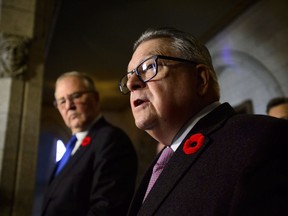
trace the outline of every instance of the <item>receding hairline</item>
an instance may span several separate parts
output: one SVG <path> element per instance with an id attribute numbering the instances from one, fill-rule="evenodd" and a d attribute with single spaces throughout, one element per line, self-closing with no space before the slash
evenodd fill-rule
<path id="1" fill-rule="evenodd" d="M 83 81 L 84 84 L 88 91 L 89 90 L 97 92 L 97 90 L 93 80 L 88 74 L 82 72 L 74 71 L 69 71 L 71 72 L 66 72 L 59 76 L 56 81 L 55 84 L 55 91 L 59 82 L 65 78 L 70 77 L 76 77 Z"/>

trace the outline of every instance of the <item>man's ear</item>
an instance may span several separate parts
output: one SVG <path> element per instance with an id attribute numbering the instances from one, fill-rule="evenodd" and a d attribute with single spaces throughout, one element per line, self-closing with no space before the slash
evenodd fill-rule
<path id="1" fill-rule="evenodd" d="M 208 90 L 210 76 L 209 69 L 206 65 L 202 64 L 198 64 L 196 67 L 197 77 L 197 86 L 198 94 L 201 96 L 203 96 Z"/>

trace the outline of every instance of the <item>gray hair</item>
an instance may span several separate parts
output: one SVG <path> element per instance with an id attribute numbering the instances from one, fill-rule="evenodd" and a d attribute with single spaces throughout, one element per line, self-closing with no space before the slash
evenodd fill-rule
<path id="1" fill-rule="evenodd" d="M 205 64 L 209 69 L 210 74 L 212 78 L 213 87 L 219 98 L 220 93 L 220 89 L 218 81 L 217 76 L 212 63 L 212 59 L 208 49 L 195 37 L 188 33 L 172 28 L 151 28 L 145 31 L 134 44 L 133 51 L 135 51 L 140 44 L 146 41 L 153 39 L 162 38 L 166 38 L 171 39 L 171 48 L 173 48 L 180 53 L 181 57 L 199 63 Z"/>
<path id="2" fill-rule="evenodd" d="M 83 81 L 88 91 L 93 91 L 97 92 L 97 90 L 94 84 L 94 82 L 92 78 L 85 73 L 76 71 L 70 71 L 72 72 L 67 72 L 61 75 L 57 78 L 55 86 L 56 85 L 57 87 L 58 82 L 63 79 L 63 78 L 72 76 L 77 77 Z"/>

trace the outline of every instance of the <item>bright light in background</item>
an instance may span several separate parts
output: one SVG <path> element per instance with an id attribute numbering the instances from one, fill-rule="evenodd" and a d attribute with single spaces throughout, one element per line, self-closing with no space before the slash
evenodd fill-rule
<path id="1" fill-rule="evenodd" d="M 66 150 L 66 148 L 64 144 L 61 140 L 57 140 L 56 149 L 56 162 L 58 162 L 62 157 Z"/>

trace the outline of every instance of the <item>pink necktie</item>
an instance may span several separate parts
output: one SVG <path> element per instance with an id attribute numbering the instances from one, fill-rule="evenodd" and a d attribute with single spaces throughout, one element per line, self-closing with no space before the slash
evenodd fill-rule
<path id="1" fill-rule="evenodd" d="M 146 198 L 151 189 L 159 176 L 167 163 L 172 156 L 174 152 L 168 145 L 163 151 L 155 165 L 154 164 L 152 175 L 150 179 L 149 185 L 148 185 L 145 196 L 143 200 L 143 202 Z"/>

